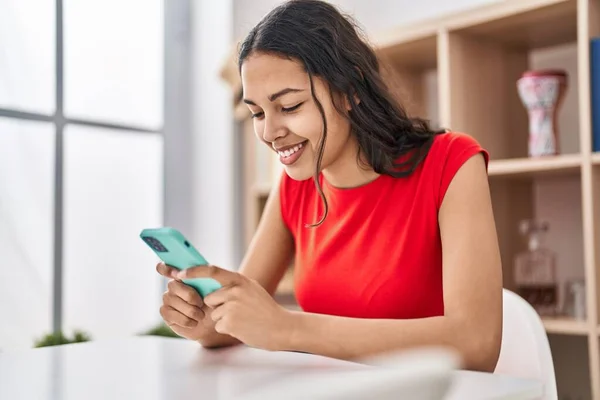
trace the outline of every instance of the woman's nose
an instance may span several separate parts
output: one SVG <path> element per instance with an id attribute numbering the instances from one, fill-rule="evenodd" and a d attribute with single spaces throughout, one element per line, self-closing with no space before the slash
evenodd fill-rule
<path id="1" fill-rule="evenodd" d="M 269 118 L 265 117 L 265 121 L 263 133 L 263 140 L 271 143 L 280 137 L 285 135 L 285 128 L 278 123 L 275 118 Z"/>

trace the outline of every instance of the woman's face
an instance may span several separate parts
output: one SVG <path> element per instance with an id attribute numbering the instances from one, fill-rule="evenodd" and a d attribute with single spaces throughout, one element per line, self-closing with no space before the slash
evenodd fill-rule
<path id="1" fill-rule="evenodd" d="M 253 116 L 254 129 L 257 137 L 276 152 L 288 175 L 295 180 L 304 180 L 313 177 L 319 143 L 323 132 L 323 123 L 321 115 L 312 97 L 309 78 L 302 65 L 298 62 L 273 55 L 261 53 L 253 53 L 244 62 L 241 69 L 241 77 L 243 88 L 243 97 Z M 347 151 L 350 136 L 350 124 L 335 109 L 327 86 L 321 78 L 313 77 L 315 95 L 323 107 L 327 123 L 327 138 L 322 161 L 322 170 L 334 166 Z M 348 102 L 339 102 L 343 106 L 347 106 Z"/>

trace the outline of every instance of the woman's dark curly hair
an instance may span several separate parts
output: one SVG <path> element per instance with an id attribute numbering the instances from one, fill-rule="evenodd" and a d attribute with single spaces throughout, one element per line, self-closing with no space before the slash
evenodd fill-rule
<path id="1" fill-rule="evenodd" d="M 411 118 L 396 100 L 383 81 L 379 61 L 374 51 L 359 34 L 359 29 L 350 17 L 343 15 L 332 5 L 320 0 L 290 0 L 275 8 L 252 29 L 240 46 L 238 64 L 240 70 L 245 59 L 254 52 L 273 54 L 302 62 L 309 77 L 312 96 L 322 116 L 323 132 L 318 151 L 314 180 L 325 210 L 321 220 L 312 226 L 321 225 L 328 212 L 328 204 L 319 181 L 324 148 L 327 137 L 327 123 L 323 107 L 314 94 L 313 76 L 321 77 L 328 85 L 333 100 L 337 96 L 347 98 L 351 106 L 349 113 L 334 100 L 335 109 L 349 120 L 352 133 L 359 143 L 358 163 L 362 161 L 360 156 L 361 152 L 367 163 L 375 172 L 400 178 L 412 173 L 426 155 L 437 132 L 433 131 L 425 120 L 418 118 Z M 410 153 L 402 163 L 398 158 Z"/>

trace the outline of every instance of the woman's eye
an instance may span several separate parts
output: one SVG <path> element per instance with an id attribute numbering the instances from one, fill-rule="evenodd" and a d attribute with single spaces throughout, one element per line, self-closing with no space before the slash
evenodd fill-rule
<path id="1" fill-rule="evenodd" d="M 287 108 L 282 108 L 282 111 L 285 112 L 291 112 L 296 110 L 304 103 L 302 102 L 294 106 Z"/>
<path id="2" fill-rule="evenodd" d="M 264 112 L 260 112 L 256 113 L 252 113 L 252 118 L 261 118 L 264 114 Z"/>

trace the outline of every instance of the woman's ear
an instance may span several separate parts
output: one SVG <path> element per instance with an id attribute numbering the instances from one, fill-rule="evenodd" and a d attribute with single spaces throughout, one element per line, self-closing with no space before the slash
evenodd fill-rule
<path id="1" fill-rule="evenodd" d="M 363 85 L 364 83 L 364 75 L 361 70 L 358 66 L 355 66 L 355 70 L 356 70 L 360 78 L 360 84 Z M 360 104 L 360 99 L 357 94 L 355 89 L 354 92 L 353 99 L 356 105 Z"/>
<path id="2" fill-rule="evenodd" d="M 352 107 L 352 105 L 348 98 L 348 96 L 344 96 L 344 106 L 346 110 L 347 111 L 351 111 Z M 353 92 L 354 93 L 352 97 L 355 105 L 357 105 L 360 103 L 360 99 L 356 93 L 356 92 L 354 89 Z"/>
<path id="3" fill-rule="evenodd" d="M 360 99 L 356 93 L 355 91 L 354 97 L 353 95 L 355 104 L 358 104 L 356 105 L 360 104 Z"/>

